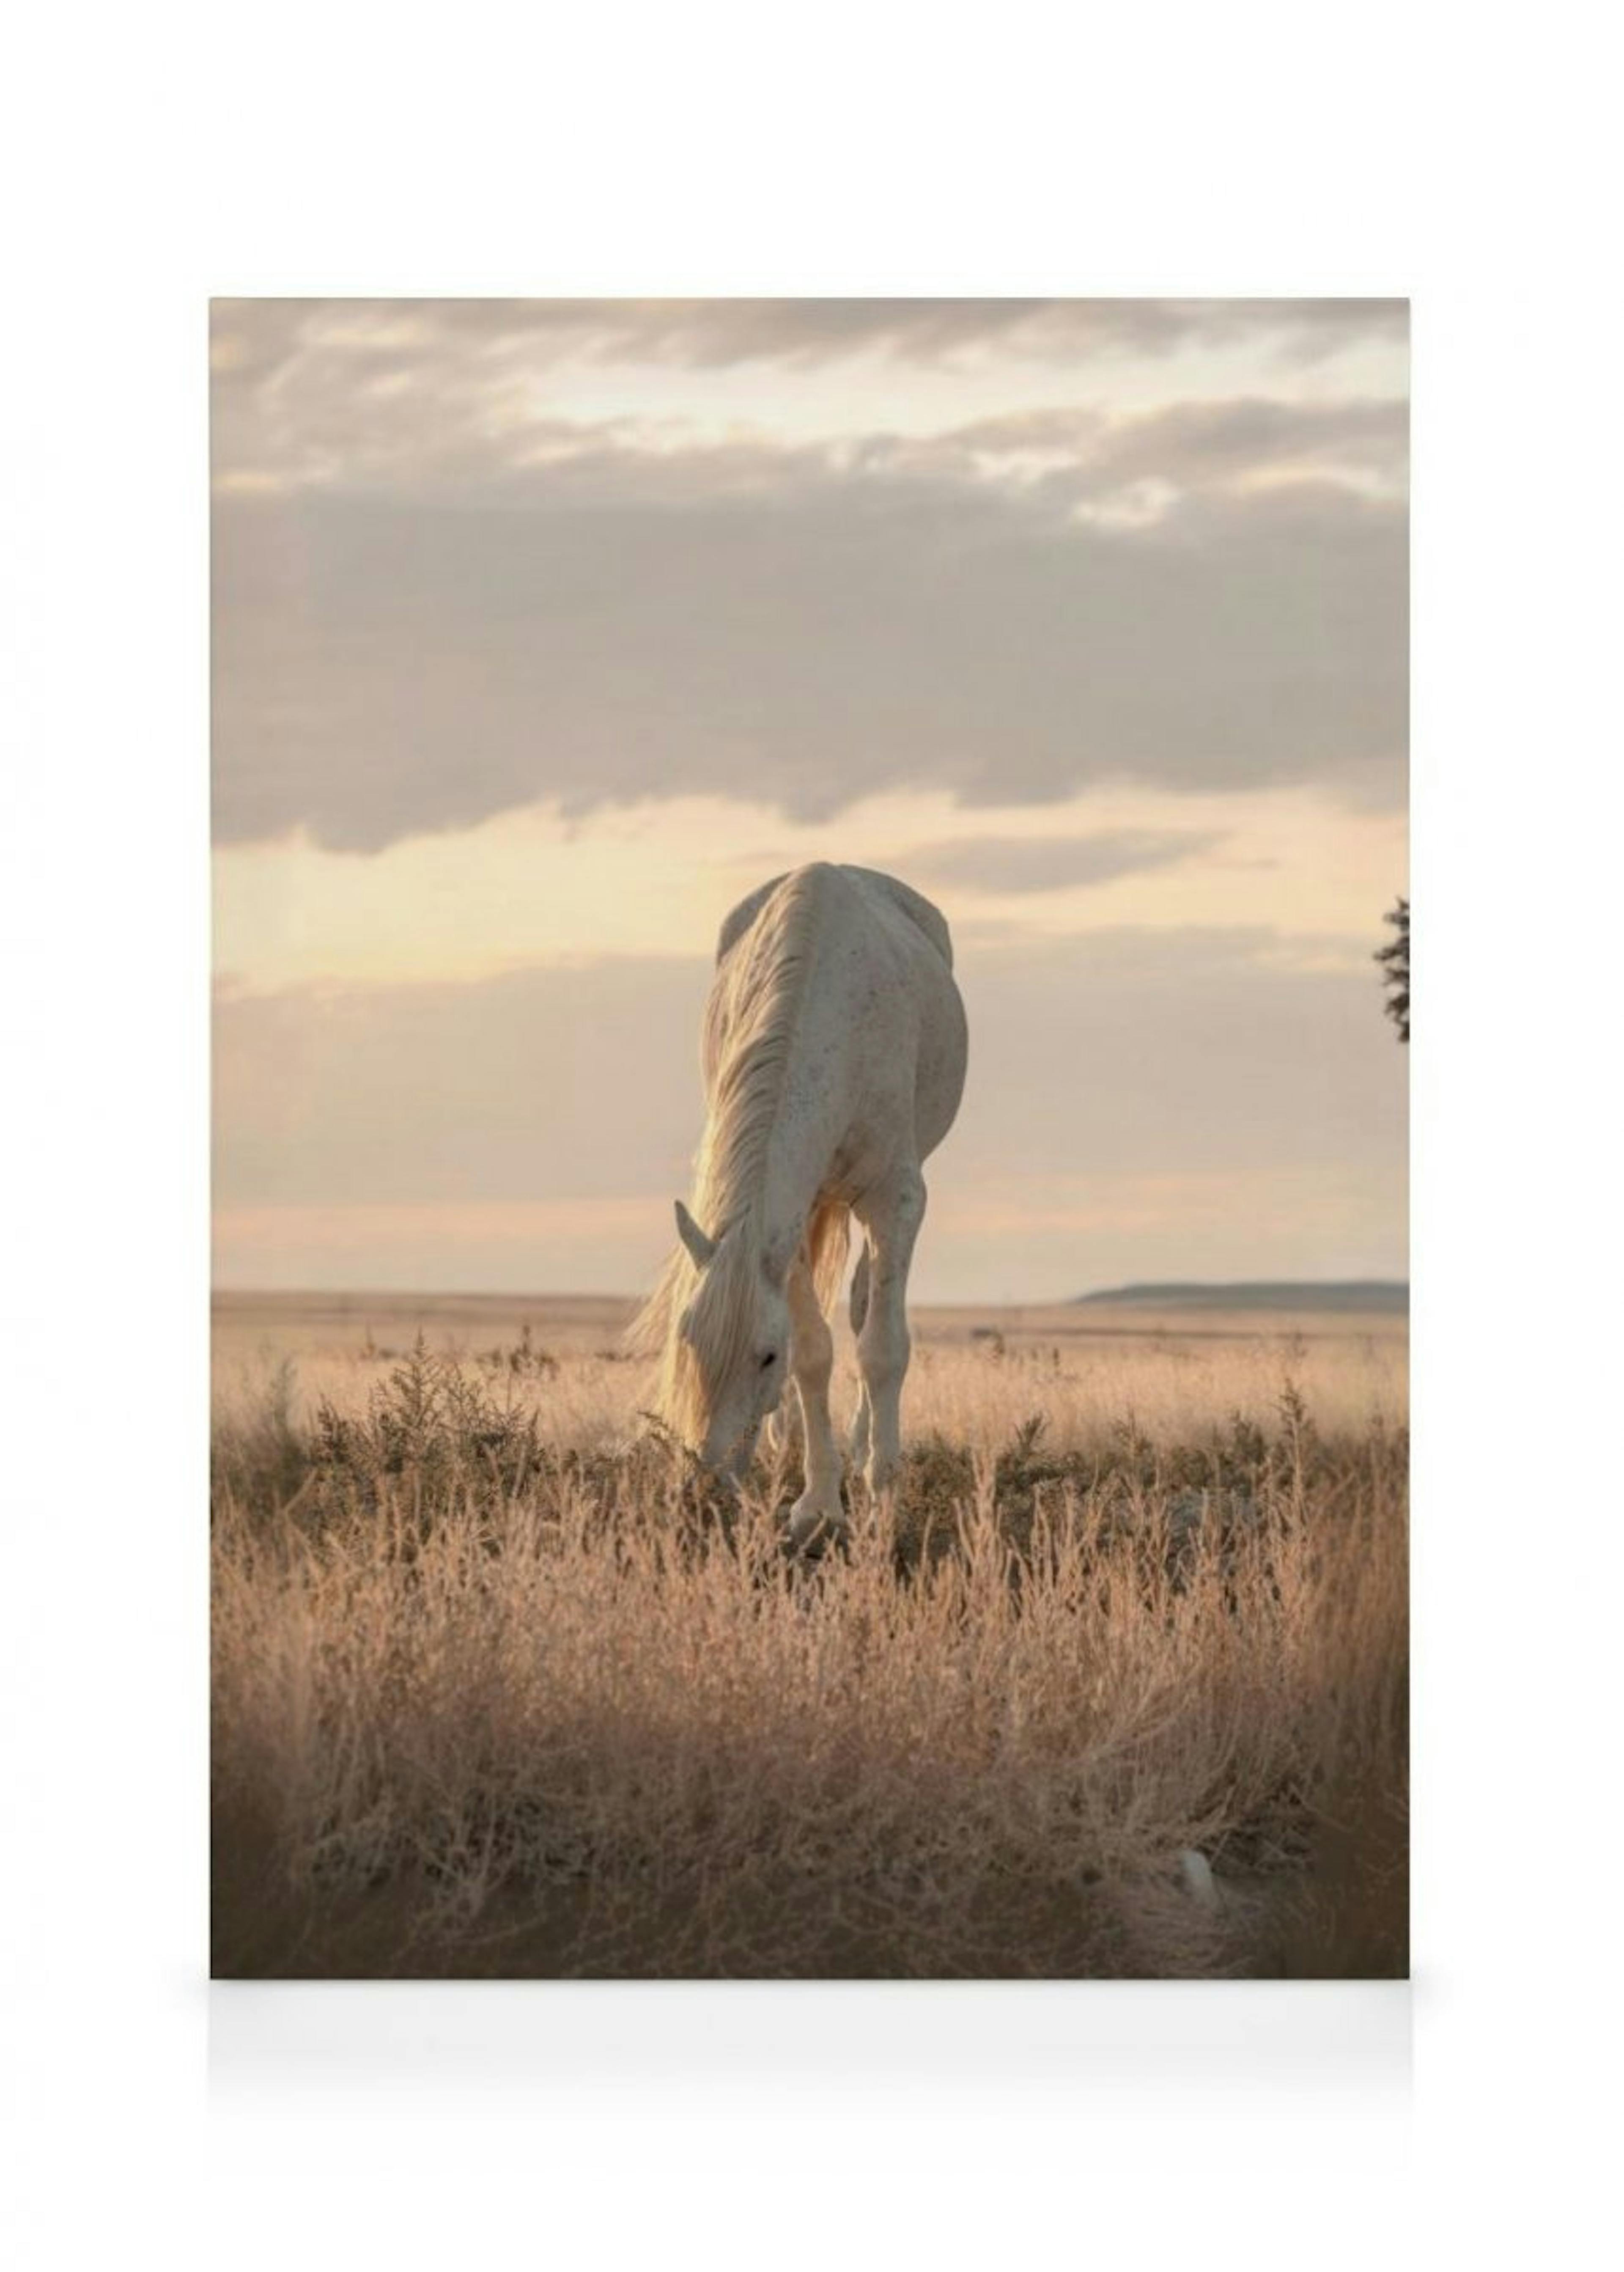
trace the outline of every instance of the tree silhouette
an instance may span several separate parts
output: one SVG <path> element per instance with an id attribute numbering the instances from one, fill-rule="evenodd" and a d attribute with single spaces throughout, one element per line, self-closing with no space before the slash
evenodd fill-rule
<path id="1" fill-rule="evenodd" d="M 1410 922 L 1408 900 L 1401 896 L 1383 920 L 1393 926 L 1397 936 L 1375 953 L 1374 959 L 1383 967 L 1383 983 L 1389 993 L 1384 1010 L 1397 1026 L 1400 1041 L 1407 1045 L 1410 1036 Z"/>

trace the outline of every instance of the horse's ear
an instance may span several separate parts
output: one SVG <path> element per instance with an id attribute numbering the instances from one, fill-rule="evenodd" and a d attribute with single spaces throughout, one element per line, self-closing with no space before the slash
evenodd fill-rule
<path id="1" fill-rule="evenodd" d="M 675 1201 L 675 1218 L 678 1232 L 683 1244 L 698 1268 L 704 1270 L 709 1266 L 716 1252 L 716 1244 L 699 1227 L 682 1200 Z"/>

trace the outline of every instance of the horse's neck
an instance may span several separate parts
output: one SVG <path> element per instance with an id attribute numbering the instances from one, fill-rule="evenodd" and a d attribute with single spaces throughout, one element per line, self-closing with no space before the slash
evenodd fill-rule
<path id="1" fill-rule="evenodd" d="M 749 1164 L 745 1185 L 739 1194 L 744 1213 L 774 1277 L 788 1267 L 826 1182 L 848 1115 L 849 1059 L 843 1019 L 837 1003 L 817 992 L 815 979 L 812 987 L 802 986 L 778 1066 L 770 1119 L 764 1140 Z"/>
<path id="2" fill-rule="evenodd" d="M 797 1078 L 796 1051 L 792 1048 L 785 1065 L 769 1123 L 752 1156 L 736 1162 L 711 1203 L 719 1223 L 735 1223 L 734 1251 L 755 1255 L 779 1282 L 792 1260 L 824 1185 L 837 1140 L 834 1100 L 808 1078 Z"/>
<path id="3" fill-rule="evenodd" d="M 821 1187 L 822 1170 L 792 1144 L 780 1140 L 778 1130 L 765 1161 L 756 1216 L 762 1251 L 770 1275 L 780 1279 L 800 1245 Z"/>
<path id="4" fill-rule="evenodd" d="M 801 1244 L 816 1202 L 823 1193 L 846 1115 L 844 1086 L 823 1056 L 820 1078 L 809 1078 L 802 1072 L 802 1050 L 793 1047 L 786 1063 L 778 1107 L 761 1162 L 757 1218 L 761 1225 L 764 1249 L 775 1274 L 788 1265 Z"/>

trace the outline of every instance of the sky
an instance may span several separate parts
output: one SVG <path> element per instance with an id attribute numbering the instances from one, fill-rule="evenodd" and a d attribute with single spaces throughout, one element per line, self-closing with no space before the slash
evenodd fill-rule
<path id="1" fill-rule="evenodd" d="M 913 1284 L 923 1301 L 1046 1301 L 1126 1281 L 1405 1274 L 1405 1072 L 1372 959 L 1406 878 L 1408 333 L 1402 302 L 1297 301 L 216 302 L 212 318 L 216 1282 L 228 1287 L 638 1292 L 657 1273 L 702 1125 L 698 1026 L 721 918 L 756 884 L 813 857 L 887 869 L 926 892 L 950 919 L 972 1037 L 960 1120 L 935 1158 Z"/>

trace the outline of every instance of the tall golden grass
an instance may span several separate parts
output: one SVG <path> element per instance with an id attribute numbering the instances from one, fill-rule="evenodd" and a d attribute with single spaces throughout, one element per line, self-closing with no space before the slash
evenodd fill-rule
<path id="1" fill-rule="evenodd" d="M 1233 1356 L 1218 1394 L 1175 1394 L 1178 1359 L 1146 1348 L 1119 1361 L 1141 1376 L 1109 1414 L 1045 1349 L 930 1349 L 914 1382 L 908 1466 L 893 1520 L 860 1509 L 850 1552 L 809 1566 L 786 1562 L 778 1520 L 795 1486 L 793 1445 L 779 1444 L 735 1504 L 715 1494 L 635 1418 L 644 1371 L 581 1349 L 548 1361 L 524 1352 L 326 1361 L 320 1387 L 227 1379 L 217 1422 L 213 1547 L 215 1962 L 219 1973 L 501 1973 L 659 1977 L 1218 1975 L 1404 1969 L 1405 1445 L 1401 1419 L 1375 1405 L 1350 1419 L 1346 1371 L 1315 1401 L 1275 1349 Z"/>

